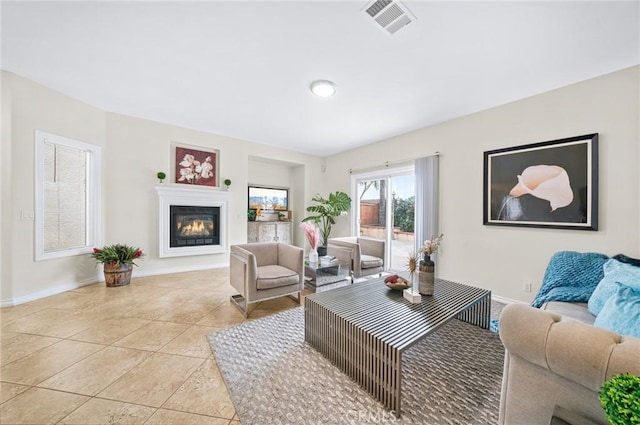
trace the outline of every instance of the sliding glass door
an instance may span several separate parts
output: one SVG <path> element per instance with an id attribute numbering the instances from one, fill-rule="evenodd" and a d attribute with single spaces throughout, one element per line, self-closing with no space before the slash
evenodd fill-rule
<path id="1" fill-rule="evenodd" d="M 387 269 L 394 271 L 404 270 L 409 252 L 415 248 L 414 228 L 415 208 L 415 180 L 413 166 L 393 169 L 388 169 L 381 172 L 357 175 L 352 177 L 352 191 L 355 195 L 355 217 L 354 228 L 357 235 L 386 240 L 385 264 Z"/>

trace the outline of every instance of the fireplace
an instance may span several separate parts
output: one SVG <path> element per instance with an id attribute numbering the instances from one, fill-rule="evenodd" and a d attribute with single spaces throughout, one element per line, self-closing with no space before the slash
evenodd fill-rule
<path id="1" fill-rule="evenodd" d="M 219 245 L 219 207 L 185 206 L 170 205 L 170 247 L 213 245 Z"/>
<path id="2" fill-rule="evenodd" d="M 190 185 L 177 184 L 156 186 L 159 199 L 159 258 L 211 254 L 223 254 L 228 252 L 228 203 L 233 193 L 205 187 L 194 187 Z"/>

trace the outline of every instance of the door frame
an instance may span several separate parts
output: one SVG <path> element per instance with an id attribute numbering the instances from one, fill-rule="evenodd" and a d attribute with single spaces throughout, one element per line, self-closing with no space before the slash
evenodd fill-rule
<path id="1" fill-rule="evenodd" d="M 415 168 L 412 163 L 411 165 L 400 166 L 355 174 L 351 174 L 351 197 L 357 201 L 352 203 L 353 214 L 351 214 L 350 227 L 350 232 L 351 236 L 359 236 L 360 205 L 358 197 L 358 185 L 360 181 L 387 179 L 386 189 L 388 200 L 392 200 L 392 191 L 391 178 L 397 176 L 411 174 L 415 175 Z M 387 208 L 385 219 L 386 234 L 385 239 L 385 259 L 384 257 L 385 270 L 389 270 L 391 263 L 392 231 L 393 227 L 392 216 L 393 203 L 391 201 L 392 208 Z"/>

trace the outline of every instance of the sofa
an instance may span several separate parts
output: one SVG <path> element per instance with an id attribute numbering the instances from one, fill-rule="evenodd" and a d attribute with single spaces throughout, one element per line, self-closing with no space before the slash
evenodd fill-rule
<path id="1" fill-rule="evenodd" d="M 592 303 L 597 289 L 605 286 L 607 278 L 619 287 L 626 278 L 613 274 L 605 275 L 606 264 L 617 265 L 607 257 L 576 255 L 572 254 L 561 258 L 562 262 L 568 258 L 577 259 L 578 267 L 557 273 L 548 269 L 559 266 L 550 262 L 541 291 L 534 302 L 535 307 L 522 304 L 510 304 L 504 308 L 499 321 L 499 333 L 505 348 L 504 370 L 499 413 L 499 424 L 504 425 L 593 424 L 608 425 L 606 417 L 598 398 L 598 393 L 603 383 L 615 374 L 624 373 L 640 374 L 640 338 L 619 333 L 601 326 L 598 321 L 604 309 L 596 316 L 589 311 L 594 309 Z M 591 267 L 589 262 L 596 258 L 599 265 Z M 572 260 L 561 264 L 562 271 Z M 568 290 L 573 286 L 583 288 L 576 291 Z M 549 282 L 553 282 L 551 290 L 544 285 Z M 598 274 L 592 273 L 599 268 L 604 269 Z M 536 305 L 540 299 L 545 299 L 541 305 Z M 628 313 L 620 314 L 627 319 Z M 547 296 L 554 293 L 560 297 Z M 585 286 L 589 287 L 588 292 L 583 290 Z M 640 332 L 634 328 L 631 333 Z M 632 273 L 640 273 L 639 268 Z M 608 303 L 614 301 L 610 296 Z"/>
<path id="2" fill-rule="evenodd" d="M 586 303 L 574 303 L 552 302 L 539 309 L 520 304 L 509 304 L 500 315 L 500 336 L 505 347 L 505 358 L 499 414 L 499 425 L 548 425 L 557 406 L 570 412 L 565 415 L 577 414 L 584 419 L 582 423 L 608 424 L 598 398 L 598 392 L 603 383 L 615 374 L 627 372 L 640 375 L 640 338 L 628 337 L 591 325 Z M 577 423 L 570 418 L 559 417 L 569 423 Z"/>

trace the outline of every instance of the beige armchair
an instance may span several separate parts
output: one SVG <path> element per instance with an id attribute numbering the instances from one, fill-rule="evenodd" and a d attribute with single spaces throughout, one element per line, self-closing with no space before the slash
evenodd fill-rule
<path id="1" fill-rule="evenodd" d="M 344 251 L 348 250 L 351 261 L 351 270 L 354 278 L 358 278 L 371 275 L 378 274 L 384 271 L 384 267 L 385 241 L 366 237 L 344 237 L 340 238 L 330 238 L 327 242 L 327 251 L 328 255 L 333 255 L 337 257 L 344 255 Z"/>
<path id="2" fill-rule="evenodd" d="M 277 242 L 267 242 L 263 243 L 251 243 L 231 246 L 230 261 L 230 283 L 240 294 L 232 296 L 231 300 L 246 318 L 249 314 L 249 304 L 277 297 L 288 296 L 300 304 L 304 280 L 304 252 L 302 248 Z"/>

